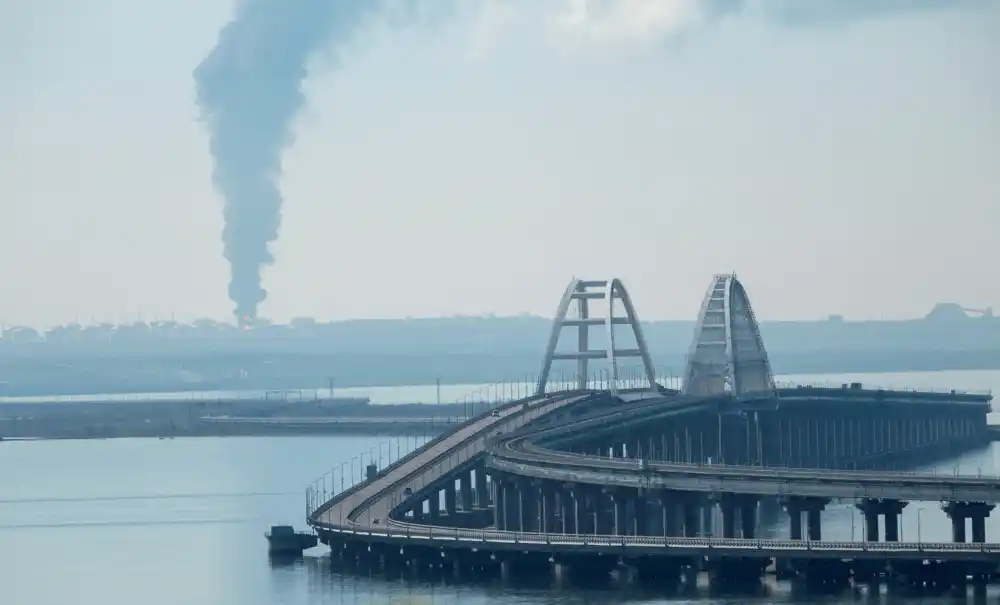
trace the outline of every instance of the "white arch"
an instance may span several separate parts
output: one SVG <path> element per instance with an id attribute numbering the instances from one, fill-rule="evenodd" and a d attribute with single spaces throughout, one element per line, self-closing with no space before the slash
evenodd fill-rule
<path id="1" fill-rule="evenodd" d="M 715 275 L 703 302 L 684 373 L 683 394 L 698 396 L 731 393 L 740 397 L 755 394 L 773 395 L 775 391 L 774 379 L 755 317 L 744 287 L 734 275 Z"/>
<path id="2" fill-rule="evenodd" d="M 577 360 L 576 388 L 586 389 L 588 360 L 605 358 L 611 363 L 611 391 L 616 394 L 618 382 L 618 359 L 622 357 L 640 357 L 651 388 L 656 389 L 655 373 L 634 305 L 621 279 L 601 280 L 583 280 L 574 278 L 570 281 L 557 308 L 536 390 L 539 395 L 544 394 L 553 360 Z M 614 325 L 629 324 L 637 343 L 637 348 L 620 350 L 615 347 Z M 576 352 L 556 353 L 560 334 L 565 327 L 577 327 L 577 348 Z M 596 325 L 606 325 L 608 342 L 606 350 L 590 350 L 589 345 L 589 328 Z M 603 318 L 590 317 L 589 300 L 602 299 L 607 300 L 607 312 Z M 621 299 L 626 317 L 615 317 L 615 299 Z M 577 301 L 577 318 L 566 319 L 573 299 Z"/>

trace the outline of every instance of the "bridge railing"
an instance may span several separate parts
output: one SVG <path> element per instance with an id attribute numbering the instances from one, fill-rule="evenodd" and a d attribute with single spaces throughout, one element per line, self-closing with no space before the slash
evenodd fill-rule
<path id="1" fill-rule="evenodd" d="M 407 461 L 446 436 L 447 431 L 431 438 L 414 439 L 404 453 L 397 439 L 395 460 L 390 456 L 383 457 L 381 447 L 387 446 L 391 455 L 392 441 L 379 447 L 376 455 L 376 446 L 344 460 L 340 464 L 311 482 L 306 488 L 306 518 L 310 518 L 336 497 L 345 495 L 353 490 L 361 487 L 366 481 L 365 469 L 374 462 L 380 475 Z M 462 404 L 467 412 L 461 423 L 456 423 L 449 427 L 455 430 L 486 411 L 532 395 L 528 388 L 535 386 L 527 381 L 503 381 L 484 385 L 449 403 Z"/>
<path id="2" fill-rule="evenodd" d="M 953 479 L 957 482 L 970 481 L 974 482 L 993 481 L 1000 483 L 1000 475 L 978 469 L 973 473 L 961 472 L 960 468 L 954 467 L 948 472 L 936 469 L 909 471 L 896 471 L 819 469 L 770 464 L 766 466 L 736 465 L 722 463 L 661 461 L 654 458 L 645 458 L 651 470 L 670 471 L 685 471 L 718 475 L 722 474 L 745 479 L 773 476 L 790 479 L 819 480 L 826 478 L 839 478 L 855 480 L 860 483 L 878 480 L 899 482 L 907 479 L 911 481 L 927 480 L 936 482 L 947 479 Z M 529 461 L 534 464 L 589 467 L 609 469 L 624 469 L 630 472 L 638 472 L 638 458 L 625 456 L 610 456 L 564 452 L 545 448 L 533 444 L 510 441 L 509 448 L 514 454 L 515 460 Z"/>
<path id="3" fill-rule="evenodd" d="M 442 453 L 432 462 L 368 498 L 360 507 L 368 507 L 373 501 L 390 498 L 390 515 L 406 500 L 439 482 L 441 478 L 451 474 L 453 470 L 463 467 L 473 461 L 486 449 L 488 440 L 471 435 L 459 448 Z M 542 400 L 526 411 L 509 416 L 499 430 L 504 431 L 516 430 L 543 415 L 550 413 L 554 409 L 568 404 L 572 399 L 567 398 L 560 400 Z M 585 397 L 586 392 L 574 391 Z M 370 507 L 368 513 L 371 518 Z"/>
<path id="4" fill-rule="evenodd" d="M 402 454 L 398 439 L 395 443 L 396 457 L 383 456 L 381 447 L 393 450 L 393 441 L 370 448 L 346 459 L 306 485 L 306 513 L 307 519 L 335 497 L 360 486 L 365 482 L 365 470 L 368 464 L 376 463 L 380 474 L 403 462 L 420 450 L 445 435 L 441 434 L 434 438 L 425 437 L 421 440 L 414 438 L 413 445 Z M 441 403 L 457 404 L 463 407 L 463 417 L 447 417 L 452 429 L 486 410 L 533 396 L 537 385 L 537 380 L 529 375 L 517 379 L 501 381 L 482 385 L 460 397 Z M 618 390 L 643 389 L 648 386 L 644 373 L 638 367 L 626 367 L 619 370 Z M 577 390 L 576 380 L 563 373 L 548 382 L 545 393 L 552 394 Z M 591 373 L 587 381 L 588 389 L 599 391 L 610 390 L 611 384 L 610 370 L 602 369 Z M 673 375 L 668 367 L 657 373 L 657 382 L 662 386 L 679 385 L 679 377 Z M 382 464 L 388 460 L 389 467 Z"/>
<path id="5" fill-rule="evenodd" d="M 899 552 L 955 552 L 1000 553 L 1000 543 L 908 542 L 866 542 L 730 538 L 637 536 L 499 531 L 486 529 L 462 529 L 398 523 L 394 526 L 357 528 L 329 523 L 316 523 L 320 527 L 329 532 L 359 536 L 375 536 L 419 540 L 459 541 L 549 545 L 566 545 L 636 547 L 679 547 L 727 550 L 742 549 L 794 551 Z"/>
<path id="6" fill-rule="evenodd" d="M 810 388 L 821 389 L 849 389 L 851 384 L 855 382 L 860 382 L 862 389 L 867 391 L 880 390 L 888 392 L 909 393 L 923 393 L 990 396 L 993 392 L 989 389 L 956 389 L 934 386 L 904 386 L 869 383 L 863 381 L 809 381 L 805 382 L 799 381 L 784 381 L 778 380 L 775 385 L 780 389 L 806 389 Z"/>

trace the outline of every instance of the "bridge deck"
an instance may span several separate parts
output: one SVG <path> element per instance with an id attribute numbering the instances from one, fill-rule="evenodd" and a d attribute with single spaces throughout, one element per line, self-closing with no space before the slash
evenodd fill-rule
<path id="1" fill-rule="evenodd" d="M 648 460 L 647 468 L 640 468 L 635 459 L 612 458 L 566 452 L 544 447 L 546 440 L 569 434 L 579 434 L 610 424 L 620 426 L 639 410 L 645 415 L 636 417 L 639 422 L 661 409 L 666 413 L 682 410 L 678 401 L 655 402 L 640 409 L 629 407 L 571 421 L 498 440 L 491 446 L 489 466 L 500 471 L 543 479 L 569 482 L 718 493 L 725 492 L 771 496 L 788 495 L 839 498 L 889 498 L 902 500 L 1000 502 L 1000 477 L 873 471 L 839 471 L 835 470 L 673 463 Z"/>
<path id="2" fill-rule="evenodd" d="M 460 529 L 407 524 L 394 528 L 327 528 L 320 530 L 328 534 L 380 543 L 429 546 L 439 548 L 478 551 L 514 551 L 518 552 L 611 554 L 626 556 L 708 556 L 716 558 L 775 557 L 810 559 L 927 560 L 963 560 L 996 562 L 1000 556 L 1000 543 L 940 543 L 862 542 L 717 538 L 696 538 L 538 533 Z"/>
<path id="3" fill-rule="evenodd" d="M 568 393 L 550 398 L 533 398 L 500 408 L 498 417 L 487 414 L 426 445 L 413 455 L 401 460 L 399 464 L 389 467 L 377 477 L 339 495 L 321 507 L 311 516 L 310 523 L 318 527 L 342 527 L 367 528 L 385 523 L 393 506 L 398 503 L 401 495 L 408 489 L 415 493 L 424 487 L 440 479 L 452 469 L 484 451 L 486 440 L 498 430 L 506 432 L 518 428 L 544 414 L 586 398 L 590 394 Z M 529 403 L 529 410 L 523 413 L 522 404 Z"/>

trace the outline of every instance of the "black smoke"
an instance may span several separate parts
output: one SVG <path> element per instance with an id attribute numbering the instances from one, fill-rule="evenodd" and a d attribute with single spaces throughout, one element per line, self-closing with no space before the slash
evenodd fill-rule
<path id="1" fill-rule="evenodd" d="M 279 186 L 282 152 L 293 143 L 292 122 L 305 102 L 301 87 L 310 61 L 321 50 L 330 50 L 334 57 L 369 15 L 380 7 L 374 0 L 238 0 L 233 20 L 222 29 L 215 48 L 193 72 L 202 119 L 209 130 L 211 152 L 215 162 L 213 180 L 224 201 L 224 254 L 232 269 L 228 295 L 235 304 L 235 313 L 241 322 L 251 322 L 267 294 L 261 285 L 261 268 L 274 262 L 268 245 L 276 239 L 280 230 L 282 197 Z"/>

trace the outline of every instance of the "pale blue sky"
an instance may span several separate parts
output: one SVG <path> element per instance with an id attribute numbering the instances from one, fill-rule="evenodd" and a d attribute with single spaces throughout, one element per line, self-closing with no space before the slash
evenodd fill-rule
<path id="1" fill-rule="evenodd" d="M 1000 1 L 981 9 L 903 13 L 829 26 L 789 27 L 750 11 L 706 26 L 684 7 L 694 0 L 622 3 L 628 19 L 574 20 L 565 0 L 535 3 L 471 0 L 460 15 L 421 27 L 364 31 L 335 68 L 320 60 L 306 85 L 310 107 L 298 120 L 296 145 L 284 156 L 285 215 L 274 266 L 266 270 L 263 315 L 281 320 L 300 315 L 334 318 L 530 312 L 550 316 L 569 277 L 623 277 L 643 318 L 693 318 L 713 272 L 736 270 L 762 318 L 814 318 L 837 312 L 853 318 L 922 316 L 937 301 L 1000 306 L 997 231 L 1000 227 Z M 228 269 L 221 255 L 221 203 L 211 185 L 211 161 L 194 102 L 192 70 L 213 45 L 232 8 L 230 1 L 0 0 L 0 223 L 0 322 L 48 325 L 65 321 L 200 316 L 229 318 Z"/>

